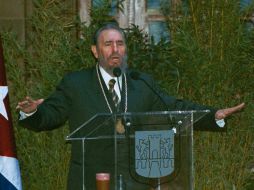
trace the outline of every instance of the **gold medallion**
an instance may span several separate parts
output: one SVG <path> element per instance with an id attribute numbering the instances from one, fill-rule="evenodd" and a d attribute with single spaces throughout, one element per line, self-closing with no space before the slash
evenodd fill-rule
<path id="1" fill-rule="evenodd" d="M 122 123 L 121 119 L 117 119 L 116 122 L 115 126 L 117 133 L 121 134 L 125 133 L 125 129 L 123 124 Z"/>

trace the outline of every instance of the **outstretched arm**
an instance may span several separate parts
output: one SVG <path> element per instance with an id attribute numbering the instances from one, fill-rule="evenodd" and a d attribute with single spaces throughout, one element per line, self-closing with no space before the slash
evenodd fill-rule
<path id="1" fill-rule="evenodd" d="M 27 114 L 32 113 L 36 111 L 38 106 L 45 100 L 43 99 L 34 100 L 30 97 L 29 96 L 25 97 L 25 99 L 19 102 L 18 103 L 17 107 L 15 108 Z"/>
<path id="2" fill-rule="evenodd" d="M 231 115 L 240 111 L 245 107 L 245 103 L 242 103 L 238 105 L 233 107 L 222 109 L 218 110 L 215 114 L 215 118 L 218 120 L 224 119 Z"/>

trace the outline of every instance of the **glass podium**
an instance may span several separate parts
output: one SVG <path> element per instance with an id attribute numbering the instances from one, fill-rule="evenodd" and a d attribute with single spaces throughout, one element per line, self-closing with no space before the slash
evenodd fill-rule
<path id="1" fill-rule="evenodd" d="M 82 144 L 81 155 L 82 153 L 82 178 L 83 190 L 96 190 L 96 173 L 110 173 L 110 190 L 192 190 L 194 181 L 193 172 L 193 124 L 199 120 L 209 112 L 209 110 L 200 110 L 198 111 L 171 111 L 132 113 L 129 112 L 116 114 L 104 113 L 100 113 L 95 115 L 72 132 L 66 138 L 67 141 L 80 141 Z"/>

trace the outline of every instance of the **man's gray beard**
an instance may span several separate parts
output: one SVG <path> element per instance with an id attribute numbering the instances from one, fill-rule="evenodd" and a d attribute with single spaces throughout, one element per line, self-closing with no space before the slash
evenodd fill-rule
<path id="1" fill-rule="evenodd" d="M 128 61 L 128 57 L 126 54 L 123 58 L 122 65 L 121 63 L 120 68 L 122 72 L 122 75 L 124 72 L 125 74 L 128 68 L 127 59 Z"/>
<path id="2" fill-rule="evenodd" d="M 121 70 L 122 74 L 126 73 L 126 72 L 128 68 L 128 66 L 127 61 L 128 57 L 129 56 L 125 55 L 122 60 L 122 62 L 119 67 Z M 112 76 L 114 76 L 113 71 L 114 68 L 117 68 L 115 67 L 112 67 L 108 68 L 104 68 L 106 72 L 110 74 Z M 102 62 L 105 62 L 105 59 L 103 57 L 99 57 L 99 63 L 99 64 L 102 65 L 102 64 L 100 64 Z"/>

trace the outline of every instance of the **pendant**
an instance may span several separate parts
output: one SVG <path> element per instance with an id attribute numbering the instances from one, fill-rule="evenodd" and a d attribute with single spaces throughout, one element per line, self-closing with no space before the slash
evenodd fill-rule
<path id="1" fill-rule="evenodd" d="M 115 129 L 117 132 L 117 133 L 121 134 L 125 133 L 125 129 L 123 124 L 121 120 L 122 119 L 117 119 L 115 125 Z"/>

